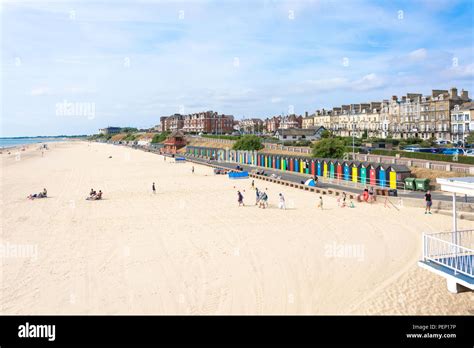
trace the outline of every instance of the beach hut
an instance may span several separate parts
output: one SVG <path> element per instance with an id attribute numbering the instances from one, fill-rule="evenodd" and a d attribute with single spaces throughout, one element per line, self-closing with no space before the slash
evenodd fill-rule
<path id="1" fill-rule="evenodd" d="M 345 162 L 344 163 L 343 169 L 344 177 L 343 175 L 344 180 L 349 181 L 351 180 L 351 168 L 352 162 L 348 161 L 347 161 Z"/>
<path id="2" fill-rule="evenodd" d="M 322 176 L 322 161 L 319 159 L 317 159 L 316 166 L 317 176 Z"/>
<path id="3" fill-rule="evenodd" d="M 328 162 L 329 161 L 325 160 L 323 162 L 323 175 L 324 177 L 328 177 Z"/>
<path id="4" fill-rule="evenodd" d="M 272 168 L 276 169 L 277 167 L 277 157 L 278 156 L 274 155 L 272 157 Z"/>
<path id="5" fill-rule="evenodd" d="M 329 163 L 329 177 L 331 178 L 335 178 L 335 162 L 334 160 L 330 160 Z"/>
<path id="6" fill-rule="evenodd" d="M 310 167 L 311 165 L 310 171 L 312 176 L 313 174 L 313 177 L 316 173 L 316 161 L 317 160 L 313 159 L 311 161 Z"/>
<path id="7" fill-rule="evenodd" d="M 377 185 L 381 187 L 386 187 L 387 185 L 386 171 L 387 167 L 381 164 L 376 167 L 376 169 Z"/>
<path id="8" fill-rule="evenodd" d="M 338 180 L 342 180 L 343 176 L 343 162 L 339 160 L 337 160 L 335 164 L 336 170 L 336 177 Z"/>
<path id="9" fill-rule="evenodd" d="M 367 176 L 368 167 L 371 165 L 367 162 L 361 162 L 358 167 L 359 169 L 359 182 L 363 184 L 367 184 L 368 183 Z"/>
<path id="10" fill-rule="evenodd" d="M 310 160 L 308 159 L 306 159 L 304 160 L 305 164 L 305 174 L 310 174 Z"/>
<path id="11" fill-rule="evenodd" d="M 404 180 L 411 175 L 411 172 L 409 168 L 403 165 L 399 165 L 393 164 L 387 168 L 387 179 L 389 182 L 388 187 L 389 185 L 390 189 L 404 188 Z"/>
<path id="12" fill-rule="evenodd" d="M 295 172 L 299 172 L 299 162 L 298 158 L 293 158 L 294 166 L 294 170 Z"/>
<path id="13" fill-rule="evenodd" d="M 369 173 L 369 181 L 371 186 L 376 186 L 377 182 L 376 177 L 376 166 L 372 164 L 368 164 L 370 165 L 367 168 L 367 169 Z"/>
<path id="14" fill-rule="evenodd" d="M 359 162 L 355 161 L 354 161 L 351 166 L 351 178 L 352 182 L 353 182 L 357 183 L 359 180 Z"/>

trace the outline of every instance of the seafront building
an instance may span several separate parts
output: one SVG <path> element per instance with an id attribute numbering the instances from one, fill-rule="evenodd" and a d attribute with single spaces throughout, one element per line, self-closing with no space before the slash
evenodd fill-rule
<path id="1" fill-rule="evenodd" d="M 248 118 L 237 121 L 230 115 L 220 115 L 216 112 L 209 111 L 185 115 L 176 114 L 160 118 L 160 125 L 154 128 L 160 131 L 174 131 L 181 130 L 185 133 L 231 134 L 235 129 L 244 134 L 264 133 L 273 135 L 280 130 L 303 129 L 318 129 L 322 127 L 339 136 L 345 136 L 405 139 L 411 138 L 432 139 L 459 142 L 463 142 L 465 138 L 474 128 L 473 104 L 467 91 L 463 90 L 459 93 L 454 87 L 449 90 L 432 90 L 430 95 L 424 95 L 420 93 L 409 93 L 400 97 L 395 95 L 388 99 L 366 103 L 346 104 L 328 109 L 317 110 L 310 115 L 306 111 L 304 116 L 295 114 L 273 116 L 262 120 L 258 118 Z"/>

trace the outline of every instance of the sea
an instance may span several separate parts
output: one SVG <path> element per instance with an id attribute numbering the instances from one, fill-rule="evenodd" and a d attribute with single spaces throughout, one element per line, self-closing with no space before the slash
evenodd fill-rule
<path id="1" fill-rule="evenodd" d="M 4 137 L 6 138 L 0 138 L 0 148 L 9 148 L 24 145 L 40 143 L 53 142 L 64 141 L 69 139 L 70 138 L 60 137 L 30 137 L 32 138 L 24 137 L 20 137 L 22 138 L 14 137 L 10 138 Z"/>

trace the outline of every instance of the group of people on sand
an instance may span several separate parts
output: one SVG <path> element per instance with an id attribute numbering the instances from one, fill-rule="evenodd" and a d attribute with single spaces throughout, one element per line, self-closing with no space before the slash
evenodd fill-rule
<path id="1" fill-rule="evenodd" d="M 342 192 L 342 196 L 337 199 L 338 206 L 339 206 L 342 208 L 346 207 L 355 208 L 355 206 L 351 198 L 349 201 L 349 203 L 345 202 L 347 201 L 347 194 L 344 192 Z"/>
<path id="2" fill-rule="evenodd" d="M 372 187 L 369 188 L 366 186 L 362 193 L 363 194 L 361 194 L 357 196 L 357 200 L 360 202 L 364 201 L 368 203 L 371 203 L 375 201 L 376 199 L 374 188 Z"/>
<path id="3" fill-rule="evenodd" d="M 27 198 L 32 200 L 38 198 L 46 198 L 47 196 L 47 191 L 45 187 L 43 190 L 43 191 L 37 194 L 30 194 Z"/>
<path id="4" fill-rule="evenodd" d="M 86 200 L 101 200 L 102 198 L 102 192 L 100 189 L 99 192 L 97 192 L 93 189 L 91 189 L 91 190 L 88 197 L 87 196 Z"/>

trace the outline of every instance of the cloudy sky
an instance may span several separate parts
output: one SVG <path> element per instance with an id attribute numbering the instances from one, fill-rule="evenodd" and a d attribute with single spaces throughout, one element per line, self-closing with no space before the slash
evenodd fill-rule
<path id="1" fill-rule="evenodd" d="M 474 42 L 472 1 L 444 0 L 370 1 L 362 0 L 313 0 L 285 1 L 281 0 L 163 1 L 116 0 L 104 1 L 6 1 L 1 2 L 2 113 L 1 136 L 76 134 L 90 134 L 105 126 L 126 126 L 149 127 L 159 123 L 159 117 L 177 112 L 187 113 L 208 110 L 244 117 L 264 117 L 293 111 L 299 113 L 351 103 L 376 101 L 409 92 L 430 93 L 431 89 L 447 89 L 453 86 L 474 92 Z"/>

